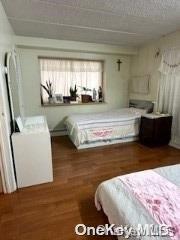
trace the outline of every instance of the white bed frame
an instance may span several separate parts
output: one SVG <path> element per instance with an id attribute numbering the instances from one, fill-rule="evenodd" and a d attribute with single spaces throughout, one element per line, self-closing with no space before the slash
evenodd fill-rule
<path id="1" fill-rule="evenodd" d="M 76 147 L 78 150 L 82 149 L 98 147 L 103 146 L 115 144 L 129 142 L 137 141 L 140 138 L 137 136 L 126 137 L 124 138 L 107 140 L 103 141 L 91 142 L 83 144 L 77 145 L 79 146 L 75 145 L 75 144 L 72 138 L 71 139 L 71 134 L 68 134 L 72 142 Z M 144 109 L 146 109 L 148 113 L 153 111 L 153 103 L 151 101 L 137 100 L 130 100 L 129 105 L 131 107 L 139 108 Z"/>

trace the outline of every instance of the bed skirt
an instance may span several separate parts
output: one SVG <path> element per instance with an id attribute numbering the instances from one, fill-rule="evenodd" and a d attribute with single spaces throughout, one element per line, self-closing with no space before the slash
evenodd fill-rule
<path id="1" fill-rule="evenodd" d="M 100 141 L 85 143 L 81 144 L 75 147 L 79 150 L 82 149 L 91 148 L 110 145 L 121 143 L 124 143 L 129 142 L 138 141 L 139 137 L 137 136 L 132 136 L 134 137 L 129 137 L 117 139 L 108 140 Z M 74 145 L 73 139 L 72 141 L 70 134 L 69 136 L 70 138 Z"/>

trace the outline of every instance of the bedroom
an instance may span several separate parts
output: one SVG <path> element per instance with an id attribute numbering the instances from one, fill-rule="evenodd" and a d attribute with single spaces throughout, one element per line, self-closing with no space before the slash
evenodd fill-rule
<path id="1" fill-rule="evenodd" d="M 110 204 L 112 212 L 104 199 L 111 198 L 108 187 L 113 191 L 115 184 L 111 179 L 131 173 L 172 165 L 174 170 L 170 167 L 152 171 L 163 173 L 158 175 L 179 190 L 179 184 L 180 140 L 180 97 L 179 93 L 180 33 L 180 5 L 179 1 L 105 1 L 47 1 L 2 0 L 0 4 L 0 43 L 1 47 L 0 102 L 1 119 L 0 138 L 0 163 L 2 192 L 11 194 L 0 194 L 0 207 L 1 219 L 0 226 L 2 239 L 87 239 L 91 236 L 78 236 L 75 232 L 76 224 L 83 224 L 96 227 L 107 223 L 128 224 L 144 223 L 143 219 L 134 218 L 131 211 L 133 221 L 129 221 L 128 217 L 129 212 L 123 212 L 116 202 L 119 198 L 115 196 Z M 42 86 L 49 80 L 55 91 L 49 100 L 47 92 Z M 11 67 L 11 60 L 16 59 L 16 68 L 9 71 L 4 66 L 6 52 L 7 67 Z M 70 95 L 70 87 L 75 91 L 75 84 L 78 89 L 76 102 Z M 96 200 L 100 201 L 104 211 L 97 211 L 94 200 L 96 190 Z M 51 67 L 48 77 L 43 78 L 44 67 Z M 153 136 L 148 139 L 142 136 L 148 128 Z M 113 209 L 120 214 L 112 220 Z M 67 119 L 72 123 L 71 129 L 66 128 Z M 123 222 L 119 215 L 127 216 L 127 221 Z M 100 139 L 92 141 L 92 133 Z M 143 209 L 139 209 L 136 216 L 141 216 Z M 9 86 L 5 79 L 9 74 L 10 80 Z M 115 239 L 110 236 L 104 236 L 103 239 Z M 59 68 L 54 75 L 52 68 Z M 82 95 L 86 95 L 86 99 L 82 102 Z M 147 208 L 148 221 L 151 216 Z M 7 85 L 11 98 L 9 102 Z M 142 198 L 136 205 L 142 205 Z M 156 218 L 150 221 L 159 223 Z M 92 236 L 93 240 L 101 236 Z M 57 83 L 60 78 L 63 84 Z M 11 84 L 18 82 L 17 87 Z M 14 109 L 12 116 L 10 107 Z M 49 131 L 51 135 L 51 143 L 49 139 Z M 88 79 L 94 80 L 93 85 Z M 92 91 L 83 90 L 85 87 Z M 63 70 L 66 74 L 62 77 Z M 100 86 L 103 91 L 98 91 Z M 16 181 L 14 166 L 16 170 Z"/>

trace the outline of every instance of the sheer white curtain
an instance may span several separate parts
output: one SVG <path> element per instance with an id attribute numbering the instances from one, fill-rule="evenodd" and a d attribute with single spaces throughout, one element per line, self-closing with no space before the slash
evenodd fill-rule
<path id="1" fill-rule="evenodd" d="M 75 83 L 78 88 L 78 93 L 79 95 L 82 91 L 81 87 L 85 87 L 91 89 L 96 88 L 94 89 L 98 90 L 99 86 L 102 86 L 102 76 L 103 66 L 102 62 L 98 61 L 94 61 L 63 59 L 53 59 L 39 58 L 40 63 L 41 77 L 41 82 L 44 86 L 49 79 L 52 83 L 53 89 L 54 94 L 61 94 L 64 96 L 68 96 L 70 95 L 69 91 L 71 87 L 75 88 Z M 44 90 L 43 93 L 43 100 L 47 102 L 48 96 Z"/>
<path id="2" fill-rule="evenodd" d="M 169 50 L 163 54 L 160 67 L 159 69 L 160 73 L 159 87 L 158 100 L 157 110 L 162 113 L 167 113 L 172 114 L 173 118 L 172 131 L 172 137 L 171 142 L 170 144 L 176 147 L 180 148 L 180 50 Z"/>

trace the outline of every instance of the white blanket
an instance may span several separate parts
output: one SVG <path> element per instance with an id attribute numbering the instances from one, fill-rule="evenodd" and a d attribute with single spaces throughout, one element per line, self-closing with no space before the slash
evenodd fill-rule
<path id="1" fill-rule="evenodd" d="M 111 224 L 116 224 L 117 226 L 124 225 L 131 225 L 136 226 L 139 224 L 153 224 L 158 225 L 155 221 L 141 204 L 128 189 L 124 187 L 123 183 L 116 177 L 110 180 L 104 182 L 100 184 L 96 192 L 95 199 L 95 203 L 98 210 L 102 208 L 104 212 L 107 216 Z M 172 166 L 158 168 L 153 171 L 155 171 L 170 181 L 180 187 L 180 164 Z M 171 238 L 163 237 L 156 237 L 152 238 L 152 237 L 145 236 L 140 239 L 146 240 L 155 239 L 161 240 L 159 239 L 165 240 Z M 118 239 L 123 239 L 122 237 Z"/>
<path id="2" fill-rule="evenodd" d="M 119 109 L 106 112 L 89 114 L 75 114 L 71 115 L 66 119 L 65 123 L 67 127 L 69 135 L 74 144 L 78 147 L 80 144 L 102 140 L 116 139 L 126 137 L 133 136 L 137 136 L 138 132 L 139 122 L 141 115 L 146 113 L 146 110 L 142 109 L 130 108 L 122 108 L 124 109 Z M 112 134 L 106 137 L 100 138 L 98 134 L 96 139 L 93 131 L 96 130 L 99 132 L 101 131 L 109 131 L 110 126 L 111 128 Z"/>
<path id="3" fill-rule="evenodd" d="M 123 109 L 119 109 L 105 112 L 95 113 L 79 114 L 75 114 L 71 115 L 66 119 L 66 123 L 68 123 L 72 125 L 73 126 L 75 125 L 79 127 L 80 129 L 84 127 L 88 127 L 87 125 L 100 123 L 102 124 L 111 123 L 124 122 L 129 120 L 133 120 L 141 117 L 141 115 L 146 113 L 146 110 L 142 109 L 130 108 L 121 108 Z"/>

